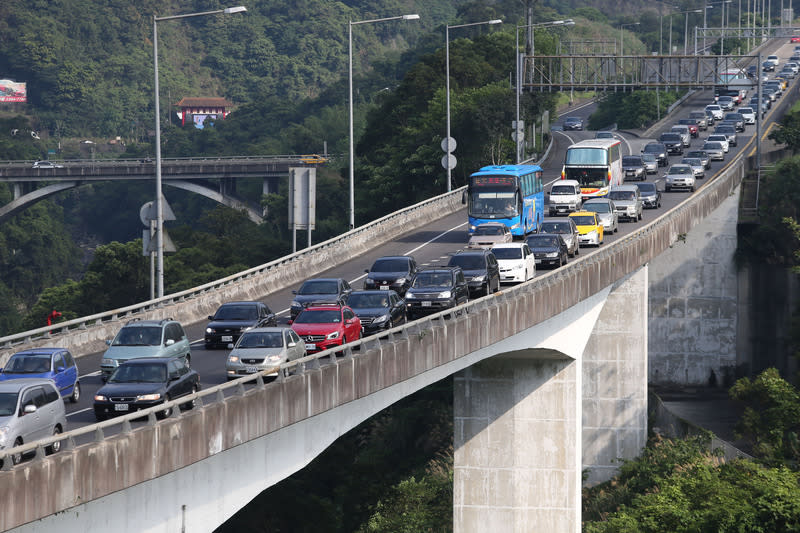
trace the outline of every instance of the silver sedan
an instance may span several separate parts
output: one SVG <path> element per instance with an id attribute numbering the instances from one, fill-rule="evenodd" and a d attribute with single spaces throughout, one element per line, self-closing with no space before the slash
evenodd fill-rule
<path id="1" fill-rule="evenodd" d="M 283 363 L 301 358 L 306 356 L 305 344 L 295 331 L 288 327 L 265 327 L 252 329 L 243 333 L 235 345 L 228 345 L 232 349 L 226 361 L 226 376 L 228 380 L 247 375 L 272 370 L 267 376 L 277 376 L 279 366 Z"/>
<path id="2" fill-rule="evenodd" d="M 584 202 L 582 210 L 587 211 L 591 211 L 597 213 L 599 219 L 604 229 L 605 234 L 617 233 L 618 229 L 618 215 L 614 202 L 606 198 L 593 198 Z"/>

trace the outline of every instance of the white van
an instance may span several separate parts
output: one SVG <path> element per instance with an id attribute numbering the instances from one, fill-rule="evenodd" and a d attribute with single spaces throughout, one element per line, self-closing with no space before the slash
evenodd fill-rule
<path id="1" fill-rule="evenodd" d="M 580 209 L 582 205 L 581 191 L 579 182 L 575 180 L 567 180 L 565 179 L 556 181 L 551 188 L 549 196 L 549 215 L 553 216 L 562 214 L 566 215 Z"/>

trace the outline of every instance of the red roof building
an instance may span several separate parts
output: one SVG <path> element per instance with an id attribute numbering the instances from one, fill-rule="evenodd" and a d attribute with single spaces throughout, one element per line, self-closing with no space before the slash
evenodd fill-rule
<path id="1" fill-rule="evenodd" d="M 219 118 L 223 119 L 231 112 L 232 104 L 224 98 L 218 97 L 186 97 L 175 105 L 181 109 L 177 114 L 184 126 L 188 120 L 194 121 L 195 126 L 202 129 L 206 118 L 210 118 L 214 119 Z"/>

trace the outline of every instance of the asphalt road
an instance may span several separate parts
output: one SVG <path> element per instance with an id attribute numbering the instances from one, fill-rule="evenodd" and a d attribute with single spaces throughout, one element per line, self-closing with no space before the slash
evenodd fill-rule
<path id="1" fill-rule="evenodd" d="M 318 277 L 343 277 L 356 289 L 361 288 L 364 272 L 376 258 L 387 255 L 413 255 L 420 265 L 445 264 L 451 253 L 465 247 L 468 239 L 466 210 L 464 209 L 393 241 L 378 245 L 371 251 L 345 264 L 321 273 Z M 224 366 L 228 350 L 206 350 L 202 341 L 206 321 L 184 325 L 192 343 L 192 366 L 200 373 L 202 387 L 206 388 L 226 382 Z M 91 408 L 93 396 L 102 383 L 99 376 L 99 363 L 102 353 L 94 353 L 80 358 L 78 363 L 81 370 L 82 398 L 78 404 L 67 404 L 68 418 L 71 429 L 96 422 Z M 569 145 L 580 140 L 594 137 L 595 131 L 554 131 L 554 145 L 547 160 L 542 163 L 547 191 L 552 182 L 559 179 L 565 151 Z M 662 192 L 662 208 L 658 210 L 645 210 L 641 222 L 620 222 L 617 235 L 606 235 L 606 242 L 611 242 L 651 221 L 684 200 L 693 193 L 687 192 Z M 754 134 L 755 126 L 751 125 L 738 136 L 739 141 L 722 162 L 713 162 L 710 170 L 706 170 L 706 178 L 698 180 L 698 188 L 728 164 Z M 298 287 L 288 287 L 269 296 L 263 301 L 280 316 L 279 323 L 286 323 L 289 305 L 292 299 L 291 291 Z M 714 100 L 712 91 L 700 91 L 693 95 L 673 114 L 675 121 L 686 116 L 690 110 L 700 109 Z M 643 146 L 652 140 L 618 132 L 617 136 L 623 140 L 624 154 L 638 154 Z M 575 115 L 587 118 L 594 108 L 594 103 L 571 109 L 560 118 Z M 662 191 L 664 167 L 656 174 L 651 174 L 647 179 L 656 183 Z M 778 54 L 788 59 L 794 46 L 786 44 L 780 47 Z M 692 141 L 692 148 L 700 148 L 710 129 Z M 579 259 L 594 252 L 595 248 L 581 248 Z M 777 104 L 773 106 L 764 124 L 775 118 Z M 669 156 L 670 164 L 680 161 L 680 156 Z M 788 89 L 796 90 L 794 84 Z"/>

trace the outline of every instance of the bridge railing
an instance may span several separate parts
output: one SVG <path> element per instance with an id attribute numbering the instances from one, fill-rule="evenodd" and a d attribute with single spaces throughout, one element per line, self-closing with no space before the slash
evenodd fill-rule
<path id="1" fill-rule="evenodd" d="M 331 160 L 338 156 L 328 154 L 323 156 L 317 155 L 308 155 L 286 154 L 285 155 L 243 156 L 186 157 L 170 158 L 162 158 L 162 163 L 174 163 L 221 161 L 291 161 L 302 162 L 306 160 L 319 159 Z M 100 164 L 129 164 L 156 163 L 150 156 L 137 158 L 103 158 L 99 157 L 92 159 L 49 159 L 52 163 L 81 165 Z M 38 160 L 0 160 L 0 166 L 19 166 L 30 167 Z"/>
<path id="2" fill-rule="evenodd" d="M 143 318 L 161 318 L 168 316 L 187 323 L 200 320 L 212 313 L 222 302 L 237 299 L 250 299 L 253 292 L 261 297 L 342 263 L 368 251 L 378 240 L 393 238 L 461 208 L 463 187 L 395 212 L 306 249 L 212 282 L 152 300 L 23 332 L 0 337 L 0 367 L 13 352 L 23 348 L 49 345 L 71 348 L 78 357 L 89 351 L 105 350 L 105 340 L 113 337 L 119 327 L 119 321 L 136 316 Z"/>

